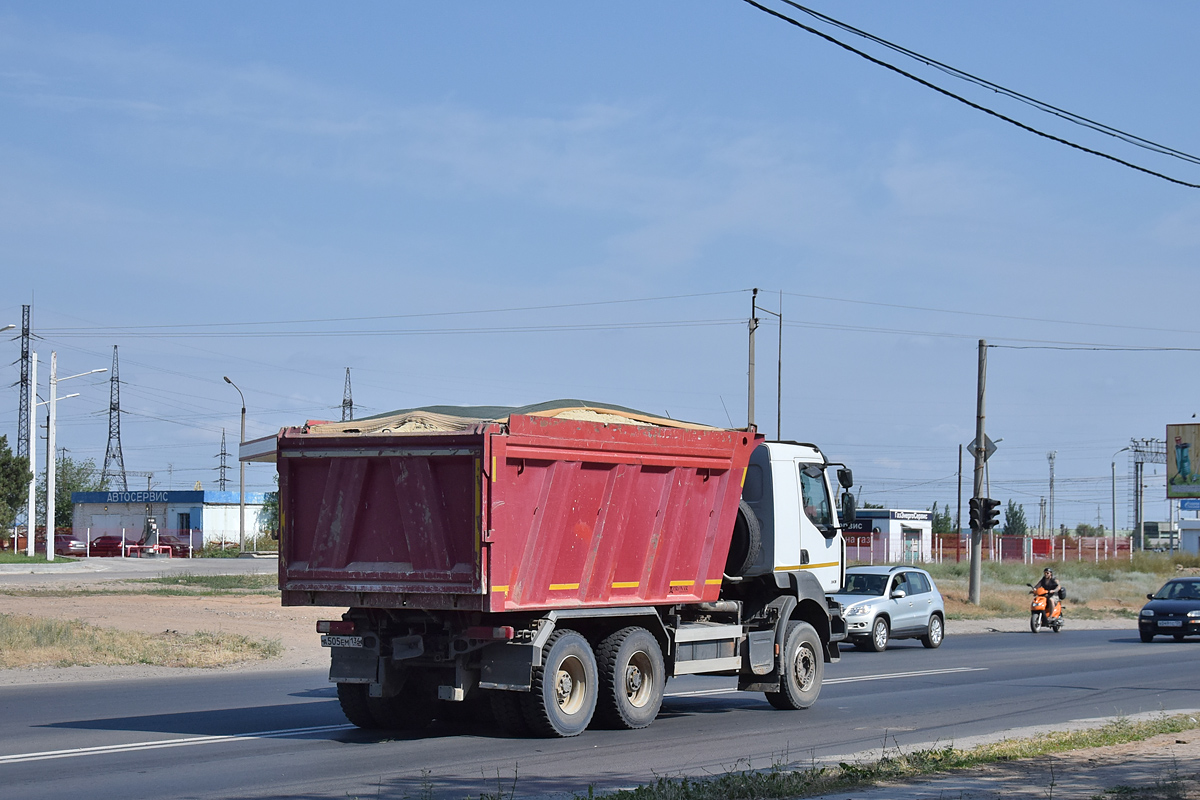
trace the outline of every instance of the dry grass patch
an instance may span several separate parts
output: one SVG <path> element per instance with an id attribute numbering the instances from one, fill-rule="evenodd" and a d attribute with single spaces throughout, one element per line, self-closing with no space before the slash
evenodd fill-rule
<path id="1" fill-rule="evenodd" d="M 178 667 L 219 667 L 241 662 L 275 658 L 282 654 L 282 643 L 278 640 L 258 640 L 238 634 L 203 631 L 185 635 L 171 630 L 156 634 L 108 629 L 73 620 L 67 621 L 0 613 L 0 668 L 133 665 L 148 665 Z"/>

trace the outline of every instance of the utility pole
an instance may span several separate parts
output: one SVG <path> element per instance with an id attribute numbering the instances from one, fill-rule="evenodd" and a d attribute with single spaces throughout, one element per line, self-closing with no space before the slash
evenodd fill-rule
<path id="1" fill-rule="evenodd" d="M 129 491 L 121 444 L 119 380 L 118 348 L 114 344 L 113 351 L 113 363 L 110 381 L 109 428 L 104 464 L 101 475 L 101 486 L 109 487 L 108 481 L 119 482 L 119 488 L 123 491 Z"/>
<path id="2" fill-rule="evenodd" d="M 31 338 L 31 305 L 22 305 L 22 324 L 20 342 L 19 413 L 17 430 L 16 459 L 20 462 L 30 459 L 30 416 L 32 412 L 31 402 L 36 392 L 31 392 L 30 388 L 33 383 L 30 376 L 31 360 L 30 342 Z"/>
<path id="3" fill-rule="evenodd" d="M 962 534 L 961 521 L 962 491 L 962 458 L 963 446 L 960 444 L 958 448 L 958 472 L 957 505 L 955 523 L 956 547 L 956 562 L 961 562 L 961 532 Z"/>
<path id="4" fill-rule="evenodd" d="M 347 366 L 345 378 L 344 393 L 342 404 L 342 422 L 353 421 L 354 405 L 352 396 L 351 385 L 350 368 Z"/>
<path id="5" fill-rule="evenodd" d="M 752 311 L 749 323 L 748 381 L 748 428 L 755 428 L 755 334 L 759 321 L 757 317 L 757 307 L 756 303 L 758 288 L 752 288 Z"/>
<path id="6" fill-rule="evenodd" d="M 221 440 L 221 448 L 218 455 L 219 461 L 219 465 L 217 468 L 219 475 L 218 483 L 220 492 L 226 491 L 227 487 L 227 458 L 229 454 L 226 445 L 226 432 L 223 426 Z"/>
<path id="7" fill-rule="evenodd" d="M 1048 526 L 1052 536 L 1055 529 L 1055 469 L 1056 451 L 1049 451 L 1047 454 L 1049 465 L 1049 485 Z"/>
<path id="8" fill-rule="evenodd" d="M 973 496 L 979 503 L 984 496 L 984 466 L 986 457 L 985 414 L 986 372 L 986 340 L 980 338 L 978 346 L 977 406 L 975 459 L 973 481 Z M 972 529 L 971 536 L 972 546 L 970 556 L 969 602 L 978 606 L 981 601 L 982 563 L 982 527 Z"/>

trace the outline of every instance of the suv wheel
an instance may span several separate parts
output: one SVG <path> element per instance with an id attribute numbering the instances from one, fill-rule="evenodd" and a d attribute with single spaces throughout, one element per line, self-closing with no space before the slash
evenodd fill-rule
<path id="1" fill-rule="evenodd" d="M 944 625 L 940 616 L 935 614 L 930 617 L 926 635 L 921 638 L 923 646 L 930 649 L 934 649 L 940 646 L 944 638 Z"/>
<path id="2" fill-rule="evenodd" d="M 875 620 L 869 642 L 870 648 L 876 652 L 881 652 L 885 651 L 888 645 L 890 631 L 886 620 L 881 617 Z"/>

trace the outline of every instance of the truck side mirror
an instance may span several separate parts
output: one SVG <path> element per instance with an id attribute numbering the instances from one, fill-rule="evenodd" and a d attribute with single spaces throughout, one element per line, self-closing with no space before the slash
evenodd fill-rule
<path id="1" fill-rule="evenodd" d="M 848 467 L 840 467 L 837 471 L 837 478 L 840 486 L 844 489 L 849 489 L 854 485 L 852 470 Z"/>
<path id="2" fill-rule="evenodd" d="M 842 525 L 846 525 L 856 521 L 856 503 L 853 495 L 849 491 L 842 493 L 841 502 L 841 511 L 840 513 Z"/>

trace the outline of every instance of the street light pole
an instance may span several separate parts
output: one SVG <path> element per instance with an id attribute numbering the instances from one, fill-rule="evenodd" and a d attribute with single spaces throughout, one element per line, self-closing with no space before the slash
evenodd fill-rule
<path id="1" fill-rule="evenodd" d="M 37 360 L 37 353 L 31 353 L 30 382 L 28 389 L 29 423 L 29 469 L 31 474 L 28 488 L 27 507 L 27 544 L 26 553 L 28 558 L 33 558 L 35 550 L 34 543 L 36 523 L 35 508 L 36 474 L 36 410 Z"/>
<path id="2" fill-rule="evenodd" d="M 1112 523 L 1113 527 L 1112 532 L 1113 557 L 1116 558 L 1117 536 L 1117 528 L 1115 498 L 1115 456 L 1130 449 L 1128 446 L 1120 449 L 1113 454 L 1111 466 L 1112 472 L 1112 483 L 1111 487 L 1112 491 L 1111 497 L 1112 505 Z"/>
<path id="3" fill-rule="evenodd" d="M 107 372 L 106 368 L 96 369 L 58 379 L 56 371 L 57 358 L 56 351 L 52 351 L 51 358 L 49 386 L 47 444 L 47 463 L 46 474 L 47 488 L 46 511 L 47 546 L 47 561 L 54 561 L 54 547 L 56 500 L 56 405 L 58 400 L 76 397 L 78 392 L 61 398 L 57 397 L 57 384 L 62 381 L 97 373 Z"/>
<path id="4" fill-rule="evenodd" d="M 239 553 L 245 550 L 245 462 L 241 461 L 239 452 Z M 237 391 L 241 400 L 241 430 L 239 448 L 246 438 L 246 407 L 243 393 L 240 389 L 227 375 L 223 379 Z"/>

